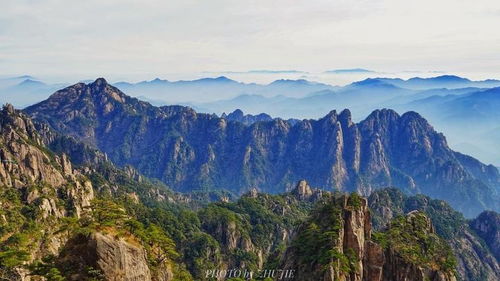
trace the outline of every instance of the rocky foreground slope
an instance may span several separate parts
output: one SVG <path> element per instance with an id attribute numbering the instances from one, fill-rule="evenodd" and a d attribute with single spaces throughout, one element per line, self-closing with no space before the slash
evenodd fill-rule
<path id="1" fill-rule="evenodd" d="M 96 200 L 99 190 L 117 195 L 126 191 L 126 187 L 114 193 L 111 187 L 120 185 L 120 180 L 113 183 L 95 181 L 96 171 L 89 174 L 90 168 L 75 168 L 66 154 L 56 154 L 47 148 L 47 139 L 60 144 L 55 133 L 51 133 L 49 128 L 40 124 L 35 124 L 24 114 L 7 105 L 0 112 L 0 279 L 5 280 L 40 280 L 41 275 L 50 280 L 153 280 L 172 280 L 174 270 L 169 255 L 165 255 L 162 262 L 153 267 L 149 261 L 155 255 L 149 248 L 156 247 L 156 252 L 163 253 L 168 248 L 155 241 L 144 243 L 151 238 L 147 235 L 141 237 L 121 227 L 120 221 L 129 222 L 128 218 L 123 208 L 106 201 Z M 66 145 L 60 147 L 85 147 L 69 145 L 72 141 L 66 138 Z"/>
<path id="2" fill-rule="evenodd" d="M 0 112 L 0 186 L 0 219 L 0 264 L 4 278 L 26 278 L 26 272 L 21 268 L 15 268 L 20 264 L 47 256 L 57 254 L 68 238 L 67 233 L 63 232 L 59 233 L 53 226 L 58 225 L 64 217 L 80 217 L 86 208 L 89 207 L 94 196 L 94 190 L 91 182 L 78 171 L 73 168 L 66 155 L 56 155 L 46 149 L 41 137 L 31 120 L 24 115 L 14 110 L 12 106 L 7 105 Z"/>
<path id="3" fill-rule="evenodd" d="M 240 195 L 255 187 L 264 192 L 281 192 L 291 188 L 299 179 L 306 179 L 313 185 L 328 190 L 358 191 L 366 196 L 379 187 L 394 186 L 411 193 L 421 193 L 446 200 L 470 218 L 487 209 L 498 210 L 500 175 L 495 167 L 485 165 L 473 158 L 451 151 L 444 136 L 436 131 L 418 113 L 410 112 L 400 115 L 391 110 L 376 110 L 360 123 L 354 123 L 348 110 L 339 113 L 333 111 L 321 119 L 290 122 L 278 119 L 253 123 L 249 125 L 206 114 L 199 114 L 187 107 L 175 106 L 156 107 L 126 95 L 101 78 L 90 84 L 80 83 L 58 91 L 45 101 L 29 107 L 24 110 L 37 120 L 45 122 L 58 132 L 77 137 L 106 153 L 113 162 L 120 166 L 131 165 L 146 176 L 158 179 L 179 191 L 226 189 Z"/>

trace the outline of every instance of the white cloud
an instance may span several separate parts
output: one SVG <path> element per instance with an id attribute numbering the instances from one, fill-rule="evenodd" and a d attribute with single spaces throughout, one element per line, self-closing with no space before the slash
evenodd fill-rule
<path id="1" fill-rule="evenodd" d="M 417 1 L 395 0 L 336 1 L 326 0 L 212 0 L 154 1 L 114 0 L 110 1 L 26 0 L 2 0 L 0 19 L 0 48 L 1 74 L 71 75 L 75 77 L 100 75 L 129 76 L 167 75 L 173 73 L 190 73 L 208 71 L 243 71 L 251 69 L 295 69 L 309 71 L 322 71 L 327 69 L 360 67 L 390 71 L 409 69 L 428 70 L 439 69 L 458 72 L 484 72 L 494 76 L 500 61 L 500 33 L 495 29 L 500 23 L 500 15 L 494 11 L 500 11 L 500 2 L 491 0 L 466 1 L 462 0 L 425 0 Z"/>

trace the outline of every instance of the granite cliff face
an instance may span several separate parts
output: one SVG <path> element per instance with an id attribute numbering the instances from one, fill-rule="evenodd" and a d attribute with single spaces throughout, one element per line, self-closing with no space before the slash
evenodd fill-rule
<path id="1" fill-rule="evenodd" d="M 413 280 L 456 280 L 454 274 L 454 258 L 447 243 L 436 235 L 430 220 L 423 213 L 415 212 L 396 220 L 390 227 L 372 236 L 371 218 L 366 199 L 354 194 L 350 195 L 334 194 L 312 188 L 304 180 L 288 193 L 277 195 L 263 194 L 253 190 L 240 198 L 237 202 L 229 203 L 223 202 L 215 203 L 202 210 L 199 216 L 204 235 L 189 241 L 185 252 L 186 262 L 196 280 L 212 280 L 205 275 L 212 269 L 229 270 L 233 268 L 242 268 L 256 272 L 260 269 L 276 269 L 293 270 L 294 278 L 287 280 L 382 280 L 386 281 Z M 214 279 L 225 280 L 230 277 L 215 274 Z M 281 274 L 276 272 L 267 276 L 279 279 Z M 404 246 L 411 245 L 411 252 Z"/>
<path id="2" fill-rule="evenodd" d="M 439 200 L 434 200 L 424 195 L 408 196 L 395 188 L 378 190 L 369 196 L 369 205 L 372 212 L 374 229 L 379 231 L 385 228 L 394 218 L 415 210 L 423 212 L 432 219 L 437 234 L 449 242 L 457 261 L 457 265 L 456 269 L 460 280 L 485 280 L 492 281 L 500 279 L 500 265 L 498 261 L 495 257 L 496 253 L 495 243 L 495 234 L 500 225 L 499 221 L 494 219 L 496 213 L 487 211 L 483 213 L 477 218 L 468 223 L 466 219 L 459 213 L 451 208 L 446 202 Z M 485 240 L 486 243 L 482 242 L 481 238 Z"/>
<path id="3" fill-rule="evenodd" d="M 399 244 L 394 243 L 394 241 L 389 241 L 390 246 L 387 247 L 384 252 L 385 260 L 382 273 L 382 279 L 376 279 L 370 278 L 367 280 L 382 280 L 386 281 L 395 280 L 414 280 L 423 281 L 428 280 L 435 281 L 456 280 L 453 265 L 447 264 L 451 262 L 452 258 L 448 256 L 445 261 L 441 260 L 448 253 L 440 252 L 442 249 L 437 251 L 438 255 L 430 257 L 436 259 L 430 261 L 426 258 L 422 259 L 413 256 L 413 254 L 407 253 L 407 246 L 414 247 L 416 238 L 396 237 L 390 234 L 389 239 L 399 238 Z M 427 251 L 432 252 L 432 250 L 425 248 L 430 244 L 429 241 L 436 243 L 444 243 L 444 240 L 438 239 L 433 228 L 432 223 L 424 214 L 415 211 L 408 214 L 405 218 L 401 218 L 397 226 L 393 222 L 389 227 L 389 232 L 394 228 L 400 227 L 401 222 L 406 227 L 401 228 L 411 235 L 419 234 L 417 239 L 420 239 L 416 243 L 422 243 L 422 247 Z M 396 232 L 396 236 L 402 235 Z M 440 267 L 440 271 L 435 269 Z"/>
<path id="4" fill-rule="evenodd" d="M 500 269 L 493 254 L 498 248 L 498 219 L 494 212 L 485 213 L 470 223 L 443 202 L 420 195 L 408 196 L 395 189 L 390 192 L 378 188 L 393 185 L 411 193 L 423 193 L 448 200 L 471 216 L 486 208 L 497 208 L 498 171 L 470 157 L 450 150 L 444 138 L 416 113 L 399 114 L 390 110 L 377 110 L 360 123 L 353 123 L 348 110 L 338 114 L 334 110 L 322 119 L 291 122 L 276 120 L 243 123 L 196 112 L 181 106 L 155 107 L 125 95 L 101 79 L 87 85 L 81 83 L 57 92 L 51 98 L 26 110 L 36 121 L 7 105 L 2 111 L 0 121 L 1 241 L 0 269 L 8 265 L 17 270 L 6 273 L 29 280 L 28 272 L 13 264 L 12 254 L 21 265 L 44 259 L 35 272 L 46 277 L 55 268 L 69 280 L 96 278 L 107 280 L 206 280 L 206 270 L 240 268 L 255 270 L 266 268 L 296 268 L 295 280 L 418 280 L 455 281 L 455 269 L 460 280 L 497 280 Z M 224 188 L 244 196 L 232 203 L 224 192 L 219 194 L 220 202 L 194 205 L 196 194 L 179 195 L 168 190 L 164 185 L 150 181 L 144 175 L 157 178 L 181 191 Z M 348 195 L 324 191 L 331 188 L 371 195 L 369 201 L 356 194 Z M 265 194 L 279 191 L 288 191 L 280 195 Z M 108 159 L 125 168 L 117 169 Z M 18 231 L 30 239 L 25 239 L 16 235 Z M 81 267 L 67 269 L 68 263 Z M 46 259 L 55 256 L 55 262 Z"/>
<path id="5" fill-rule="evenodd" d="M 77 236 L 72 239 L 63 250 L 61 254 L 60 259 L 66 263 L 70 263 L 79 266 L 79 272 L 85 272 L 85 268 L 90 267 L 99 272 L 101 280 L 118 281 L 152 280 L 151 272 L 148 266 L 147 257 L 145 250 L 138 241 L 134 241 L 132 237 L 128 239 L 122 238 L 117 239 L 111 235 L 98 232 L 88 236 Z M 79 273 L 72 275 L 72 280 L 88 280 L 91 276 Z M 166 280 L 171 280 L 172 278 Z"/>
<path id="6" fill-rule="evenodd" d="M 78 218 L 85 207 L 89 206 L 91 201 L 94 197 L 92 185 L 89 180 L 85 179 L 79 171 L 73 168 L 66 154 L 56 155 L 46 149 L 42 139 L 31 120 L 26 116 L 7 105 L 0 111 L 0 156 L 1 160 L 0 167 L 0 184 L 4 189 L 13 188 L 20 192 L 27 203 L 39 207 L 42 212 L 42 217 L 46 218 L 50 216 L 62 217 L 74 213 Z M 69 202 L 65 207 L 60 207 L 60 200 Z"/>
<path id="7" fill-rule="evenodd" d="M 391 110 L 377 110 L 358 124 L 352 122 L 350 112 L 346 109 L 339 114 L 335 111 L 318 120 L 304 120 L 291 123 L 278 119 L 246 125 L 240 122 L 231 122 L 213 115 L 199 114 L 189 108 L 178 106 L 153 107 L 149 104 L 127 96 L 101 78 L 88 85 L 80 83 L 57 92 L 44 102 L 28 107 L 25 111 L 38 120 L 44 121 L 61 133 L 80 138 L 107 154 L 110 160 L 120 166 L 131 165 L 147 176 L 159 179 L 179 191 L 221 188 L 242 194 L 254 187 L 266 192 L 279 192 L 292 187 L 299 179 L 307 179 L 312 185 L 325 189 L 356 190 L 366 195 L 379 187 L 394 186 L 413 193 L 421 192 L 437 198 L 445 199 L 468 216 L 473 216 L 487 208 L 497 209 L 497 189 L 500 184 L 499 172 L 492 166 L 487 166 L 472 158 L 455 153 L 448 147 L 444 136 L 438 133 L 417 113 L 411 112 L 400 115 Z"/>
<path id="8" fill-rule="evenodd" d="M 84 166 L 74 167 L 66 153 L 55 153 L 48 148 L 52 145 L 55 149 L 74 155 L 78 162 L 90 164 L 105 161 L 105 157 L 99 152 L 91 149 L 73 139 L 58 135 L 45 125 L 33 122 L 27 115 L 14 109 L 11 105 L 5 105 L 0 113 L 0 277 L 5 280 L 44 280 L 40 276 L 53 280 L 155 280 L 168 281 L 174 278 L 171 260 L 166 258 L 153 269 L 150 263 L 151 249 L 147 251 L 144 246 L 157 247 L 153 242 L 146 243 L 144 239 L 118 228 L 114 224 L 122 215 L 113 218 L 113 225 L 104 229 L 95 226 L 82 228 L 82 224 L 92 222 L 91 226 L 100 223 L 94 204 L 97 193 L 94 189 L 109 193 L 113 196 L 123 196 L 127 191 L 122 174 L 128 174 L 118 170 L 110 164 L 106 166 L 109 173 L 106 180 L 96 181 L 96 177 L 104 177 L 96 171 L 98 166 L 91 168 Z M 129 169 L 130 177 L 128 185 L 141 186 L 139 182 L 133 180 L 133 170 Z M 156 197 L 167 192 L 159 192 L 160 187 L 148 189 L 149 194 L 156 191 Z M 127 239 L 118 237 L 120 233 L 127 233 Z M 94 270 L 95 276 L 89 275 L 88 268 Z M 73 265 L 81 265 L 80 270 L 73 269 Z M 147 193 L 140 196 L 153 197 Z M 112 208 L 105 211 L 112 213 Z"/>
<path id="9" fill-rule="evenodd" d="M 30 280 L 29 276 L 23 269 L 13 270 L 15 265 L 33 261 L 47 255 L 56 255 L 69 238 L 68 233 L 57 229 L 63 219 L 70 217 L 79 218 L 94 198 L 94 191 L 91 182 L 73 166 L 65 154 L 57 155 L 46 149 L 43 139 L 28 116 L 16 110 L 10 105 L 6 105 L 0 112 L 0 238 L 0 275 L 15 280 Z"/>
<path id="10" fill-rule="evenodd" d="M 331 197 L 317 208 L 309 219 L 301 225 L 292 239 L 291 245 L 282 257 L 281 267 L 285 269 L 295 269 L 293 280 L 320 280 L 331 281 L 340 280 L 373 281 L 416 280 L 420 281 L 429 280 L 456 280 L 452 266 L 448 267 L 440 262 L 444 260 L 452 262 L 450 255 L 445 252 L 434 253 L 425 247 L 431 246 L 435 247 L 440 243 L 446 244 L 436 236 L 430 220 L 421 213 L 413 212 L 393 223 L 386 231 L 378 234 L 377 239 L 373 239 L 370 217 L 366 200 L 354 194 L 350 196 Z M 406 232 L 407 237 L 400 237 L 402 229 Z M 408 244 L 414 252 L 409 255 Z M 411 238 L 418 233 L 418 238 Z M 425 259 L 420 259 L 420 255 L 425 256 Z M 402 241 L 407 244 L 403 246 Z"/>

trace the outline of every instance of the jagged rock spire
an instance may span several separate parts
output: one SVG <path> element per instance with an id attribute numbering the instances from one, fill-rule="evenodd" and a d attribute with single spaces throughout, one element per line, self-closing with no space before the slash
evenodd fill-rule
<path id="1" fill-rule="evenodd" d="M 298 198 L 302 199 L 306 199 L 313 195 L 313 192 L 306 180 L 300 180 L 294 190 L 292 190 L 292 194 L 296 195 Z"/>

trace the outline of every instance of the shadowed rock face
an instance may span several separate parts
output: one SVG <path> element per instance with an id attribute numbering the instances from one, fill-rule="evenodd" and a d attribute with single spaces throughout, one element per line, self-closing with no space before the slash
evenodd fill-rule
<path id="1" fill-rule="evenodd" d="M 493 253 L 498 261 L 500 260 L 500 214 L 492 211 L 486 211 L 481 213 L 478 217 L 470 222 L 470 225 L 486 243 Z"/>
<path id="2" fill-rule="evenodd" d="M 500 185 L 500 178 L 496 168 L 487 166 L 474 159 L 457 154 L 448 147 L 444 136 L 438 133 L 417 113 L 411 112 L 400 115 L 391 110 L 376 110 L 360 123 L 352 123 L 350 111 L 345 110 L 338 114 L 335 110 L 319 120 L 306 120 L 290 123 L 279 119 L 247 125 L 239 122 L 231 122 L 213 115 L 199 114 L 189 108 L 178 106 L 153 107 L 149 104 L 127 96 L 101 79 L 87 85 L 81 83 L 56 92 L 47 100 L 26 109 L 34 118 L 45 121 L 57 131 L 80 138 L 102 150 L 118 165 L 131 165 L 147 176 L 157 178 L 180 191 L 213 188 L 223 188 L 241 194 L 255 187 L 266 192 L 279 192 L 292 187 L 299 179 L 307 179 L 312 185 L 325 189 L 357 190 L 366 195 L 379 187 L 394 186 L 413 193 L 421 192 L 434 197 L 448 200 L 455 207 L 470 217 L 487 208 L 498 208 L 495 203 L 495 188 Z"/>
<path id="3" fill-rule="evenodd" d="M 145 247 L 145 241 L 114 225 L 104 228 L 87 228 L 83 232 L 80 223 L 97 219 L 93 212 L 94 208 L 93 201 L 99 191 L 107 190 L 107 195 L 119 197 L 115 192 L 129 195 L 140 205 L 140 198 L 135 192 L 128 193 L 122 188 L 126 183 L 135 186 L 140 186 L 145 179 L 130 167 L 122 171 L 107 162 L 103 154 L 69 137 L 63 136 L 51 130 L 47 125 L 38 123 L 22 112 L 16 110 L 9 104 L 0 109 L 0 238 L 0 276 L 6 280 L 20 280 L 25 281 L 46 279 L 39 276 L 48 277 L 45 267 L 51 267 L 50 280 L 64 277 L 68 280 L 112 280 L 135 281 L 144 280 L 167 281 L 175 278 L 172 267 L 176 265 L 166 255 L 153 268 L 146 256 L 151 257 L 151 247 L 159 247 L 150 243 Z M 148 193 L 156 200 L 164 200 L 168 193 L 163 185 L 148 185 Z M 63 151 L 75 157 L 77 164 L 75 167 L 68 157 Z M 14 253 L 14 258 L 5 259 L 5 253 Z M 102 179 L 96 185 L 95 176 Z M 92 166 L 79 166 L 78 163 L 87 164 Z M 179 197 L 174 198 L 179 201 L 184 200 Z M 108 170 L 102 170 L 106 165 Z M 164 250 L 158 250 L 162 255 Z M 93 190 L 93 183 L 97 191 Z"/>
<path id="4" fill-rule="evenodd" d="M 37 131 L 31 120 L 25 115 L 8 106 L 0 112 L 0 128 L 2 156 L 9 160 L 3 167 L 2 184 L 7 188 L 22 190 L 21 204 L 33 206 L 42 212 L 36 225 L 44 230 L 44 243 L 36 243 L 37 247 L 29 250 L 36 260 L 49 254 L 58 255 L 58 259 L 62 264 L 79 265 L 83 271 L 76 271 L 67 279 L 72 280 L 84 280 L 88 274 L 87 265 L 101 273 L 104 280 L 174 280 L 170 262 L 155 268 L 149 267 L 145 255 L 145 249 L 137 239 L 130 235 L 121 236 L 105 233 L 107 229 L 86 235 L 79 235 L 70 239 L 68 232 L 56 233 L 59 228 L 53 225 L 71 212 L 75 212 L 77 218 L 83 208 L 89 206 L 89 202 L 93 197 L 92 187 L 81 172 L 73 167 L 65 155 L 53 155 L 45 146 L 45 141 L 57 142 L 47 127 L 40 124 Z M 330 250 L 336 249 L 342 259 L 334 261 L 342 266 L 343 271 L 333 262 L 326 272 L 308 265 L 300 267 L 303 278 L 295 280 L 419 280 L 435 280 L 450 281 L 454 280 L 448 271 L 440 270 L 410 262 L 400 257 L 399 249 L 390 247 L 386 248 L 372 241 L 370 217 L 366 201 L 357 195 L 334 197 L 333 208 L 314 217 L 316 223 L 326 222 L 327 226 L 338 226 L 336 239 L 329 241 Z M 262 267 L 271 247 L 257 247 L 248 234 L 244 235 L 236 224 L 215 218 L 213 223 L 202 224 L 203 228 L 221 243 L 221 249 L 227 253 L 237 249 L 255 253 L 260 268 Z M 306 181 L 300 181 L 294 190 L 281 200 L 270 200 L 271 195 L 258 194 L 255 190 L 249 193 L 253 199 L 267 198 L 265 205 L 281 216 L 289 212 L 295 213 L 300 205 L 295 200 L 301 200 L 315 202 L 328 199 L 331 194 L 310 187 Z M 269 234 L 269 245 L 287 243 L 295 231 L 283 225 Z M 418 227 L 425 235 L 434 234 L 429 220 L 424 219 L 424 223 Z M 142 176 L 129 167 L 123 172 L 140 182 Z M 285 262 L 295 266 L 292 257 L 299 258 L 304 256 L 294 254 L 293 244 Z M 229 254 L 222 264 L 232 269 L 234 261 Z M 0 206 L 8 208 L 11 203 L 1 198 Z M 406 221 L 411 225 L 416 214 L 411 214 Z M 28 189 L 33 183 L 40 184 L 40 189 Z M 326 242 L 312 237 L 311 243 Z M 1 220 L 10 220 L 10 216 L 1 216 Z M 19 277 L 27 281 L 31 277 L 27 275 Z M 290 206 L 295 204 L 295 212 Z M 244 267 L 244 263 L 234 265 Z M 117 178 L 109 176 L 110 181 Z"/>

